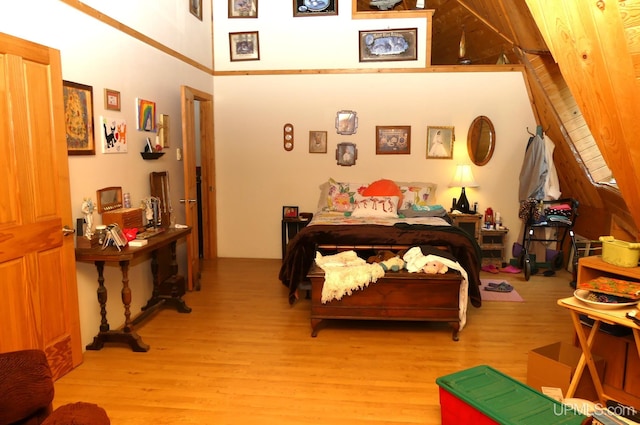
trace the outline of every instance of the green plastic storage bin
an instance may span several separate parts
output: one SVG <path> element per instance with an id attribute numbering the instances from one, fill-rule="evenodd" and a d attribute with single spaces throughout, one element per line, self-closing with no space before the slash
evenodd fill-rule
<path id="1" fill-rule="evenodd" d="M 501 424 L 508 425 L 580 425 L 589 418 L 577 412 L 549 397 L 487 365 L 481 365 L 435 379 L 440 388 L 442 425 L 460 425 L 464 424 L 485 425 Z"/>

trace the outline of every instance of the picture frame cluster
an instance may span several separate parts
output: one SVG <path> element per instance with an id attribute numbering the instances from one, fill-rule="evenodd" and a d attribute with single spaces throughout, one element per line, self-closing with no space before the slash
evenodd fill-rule
<path id="1" fill-rule="evenodd" d="M 108 88 L 103 88 L 105 113 L 95 118 L 93 87 L 89 85 L 63 80 L 62 84 L 63 92 L 63 102 L 65 121 L 65 135 L 68 155 L 96 155 L 96 131 L 100 134 L 102 153 L 128 153 L 129 139 L 127 121 L 118 114 L 122 110 L 121 95 L 119 91 Z M 153 148 L 157 151 L 169 147 L 169 116 L 165 114 L 160 114 L 160 123 L 156 118 L 156 103 L 142 98 L 135 98 L 136 125 L 137 131 L 152 132 L 157 132 L 156 141 Z M 97 128 L 95 124 L 96 119 L 98 123 Z"/>
<path id="2" fill-rule="evenodd" d="M 358 40 L 359 62 L 413 61 L 418 59 L 418 28 L 402 28 L 400 29 L 390 29 L 368 30 L 359 31 Z M 260 48 L 258 31 L 229 32 L 230 62 L 260 60 Z M 293 0 L 292 14 L 294 18 L 303 17 L 338 16 L 338 0 Z M 258 19 L 258 0 L 228 0 L 228 19 Z M 202 0 L 190 0 L 190 11 L 202 21 Z"/>

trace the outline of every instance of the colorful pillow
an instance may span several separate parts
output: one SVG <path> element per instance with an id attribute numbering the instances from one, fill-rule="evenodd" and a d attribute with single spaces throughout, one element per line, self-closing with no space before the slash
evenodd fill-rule
<path id="1" fill-rule="evenodd" d="M 356 194 L 354 200 L 355 200 L 352 212 L 351 213 L 351 217 L 383 217 L 398 218 L 397 207 L 399 199 L 397 196 L 374 196 L 368 197 L 360 194 Z"/>
<path id="2" fill-rule="evenodd" d="M 407 210 L 411 209 L 415 210 L 414 206 L 426 206 L 435 204 L 437 184 L 433 183 L 419 182 L 397 182 L 398 185 L 402 194 L 402 201 L 398 208 L 399 211 Z"/>
<path id="3" fill-rule="evenodd" d="M 326 211 L 337 211 L 344 212 L 353 210 L 354 196 L 366 188 L 366 184 L 342 182 L 338 182 L 332 179 L 329 179 L 327 187 L 327 192 L 324 205 L 322 209 Z"/>
<path id="4" fill-rule="evenodd" d="M 397 196 L 398 198 L 402 198 L 402 193 L 399 187 L 394 181 L 386 179 L 381 179 L 371 183 L 362 191 L 362 195 L 367 197 L 376 196 Z"/>

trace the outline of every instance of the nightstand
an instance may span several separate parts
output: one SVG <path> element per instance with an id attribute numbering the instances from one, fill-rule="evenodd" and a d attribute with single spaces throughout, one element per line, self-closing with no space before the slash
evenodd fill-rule
<path id="1" fill-rule="evenodd" d="M 453 225 L 459 227 L 464 230 L 477 240 L 476 241 L 480 244 L 480 230 L 482 226 L 483 214 L 458 214 L 448 213 L 449 218 L 451 219 Z"/>
<path id="2" fill-rule="evenodd" d="M 508 229 L 493 230 L 482 228 L 480 231 L 480 244 L 482 256 L 482 266 L 492 264 L 498 267 L 502 267 L 505 262 L 506 264 L 505 247 L 505 242 Z"/>
<path id="3" fill-rule="evenodd" d="M 286 251 L 286 247 L 290 239 L 291 239 L 303 228 L 307 226 L 310 221 L 313 217 L 313 213 L 300 213 L 299 217 L 291 217 L 283 218 L 281 222 L 281 227 L 282 259 L 284 259 Z"/>

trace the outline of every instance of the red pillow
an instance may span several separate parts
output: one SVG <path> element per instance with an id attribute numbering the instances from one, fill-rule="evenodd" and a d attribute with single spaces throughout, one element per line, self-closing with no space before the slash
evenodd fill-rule
<path id="1" fill-rule="evenodd" d="M 380 179 L 370 184 L 362 193 L 362 195 L 367 197 L 376 196 L 397 196 L 399 200 L 398 208 L 403 198 L 402 192 L 399 187 L 394 181 L 386 179 Z"/>

